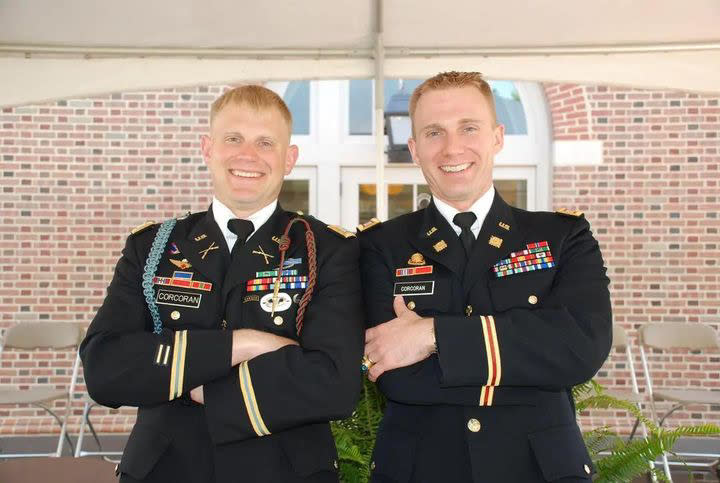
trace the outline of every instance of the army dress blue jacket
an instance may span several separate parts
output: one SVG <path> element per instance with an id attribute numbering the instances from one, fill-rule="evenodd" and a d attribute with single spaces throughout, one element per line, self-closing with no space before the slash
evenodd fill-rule
<path id="1" fill-rule="evenodd" d="M 369 327 L 394 319 L 393 296 L 403 295 L 405 303 L 422 317 L 433 317 L 437 352 L 419 363 L 383 373 L 377 383 L 389 401 L 377 437 L 372 466 L 374 482 L 427 482 L 522 483 L 552 481 L 590 481 L 593 468 L 576 421 L 570 388 L 593 377 L 607 357 L 611 344 L 611 310 L 607 277 L 599 248 L 584 217 L 578 213 L 530 212 L 509 206 L 497 193 L 467 261 L 460 239 L 432 203 L 426 208 L 377 225 L 361 233 L 361 268 Z"/>
<path id="2" fill-rule="evenodd" d="M 138 415 L 119 466 L 122 482 L 153 482 L 194 483 L 338 481 L 337 454 L 328 421 L 349 416 L 355 406 L 361 386 L 360 362 L 363 344 L 363 328 L 357 239 L 341 236 L 313 218 L 306 216 L 314 231 L 317 249 L 317 281 L 299 337 L 294 324 L 299 302 L 308 284 L 308 253 L 305 246 L 305 231 L 302 223 L 293 224 L 275 313 L 271 302 L 280 257 L 278 239 L 293 216 L 278 206 L 270 219 L 253 234 L 233 261 L 210 209 L 178 220 L 162 253 L 151 287 L 162 324 L 161 334 L 153 333 L 153 321 L 142 289 L 143 270 L 159 225 L 153 225 L 129 237 L 106 296 L 80 348 L 89 395 L 96 401 L 109 407 L 138 406 Z M 299 341 L 299 346 L 287 346 L 231 367 L 232 330 L 244 328 L 266 331 Z M 189 390 L 204 385 L 204 406 L 189 400 Z"/>

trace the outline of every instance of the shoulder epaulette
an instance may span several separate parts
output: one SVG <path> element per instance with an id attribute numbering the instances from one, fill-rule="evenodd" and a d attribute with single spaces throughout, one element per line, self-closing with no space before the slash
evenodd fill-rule
<path id="1" fill-rule="evenodd" d="M 176 217 L 176 220 L 180 221 L 185 219 L 188 218 L 191 214 L 190 210 L 189 212 L 188 210 L 187 212 Z"/>
<path id="2" fill-rule="evenodd" d="M 355 234 L 347 230 L 342 227 L 334 225 L 327 225 L 328 230 L 329 229 L 340 236 L 347 239 L 347 238 L 351 238 L 356 236 Z"/>
<path id="3" fill-rule="evenodd" d="M 362 232 L 366 231 L 382 223 L 378 218 L 374 217 L 365 223 L 357 225 L 357 231 Z"/>
<path id="4" fill-rule="evenodd" d="M 147 221 L 144 223 L 139 225 L 132 229 L 131 230 L 131 235 L 135 235 L 140 233 L 144 231 L 154 225 L 156 223 L 153 221 Z"/>
<path id="5" fill-rule="evenodd" d="M 557 210 L 556 209 L 556 213 L 567 216 L 575 217 L 579 217 L 583 215 L 583 212 L 579 210 L 570 210 L 566 208 L 561 208 Z"/>

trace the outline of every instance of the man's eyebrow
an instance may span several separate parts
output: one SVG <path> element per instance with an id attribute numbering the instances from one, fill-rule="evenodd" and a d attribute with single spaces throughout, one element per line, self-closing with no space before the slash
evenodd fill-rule
<path id="1" fill-rule="evenodd" d="M 484 123 L 484 121 L 480 119 L 472 118 L 464 118 L 459 121 L 461 124 L 474 123 Z"/>
<path id="2" fill-rule="evenodd" d="M 429 129 L 433 129 L 444 130 L 444 128 L 438 123 L 431 123 L 421 128 L 421 131 L 425 131 Z"/>

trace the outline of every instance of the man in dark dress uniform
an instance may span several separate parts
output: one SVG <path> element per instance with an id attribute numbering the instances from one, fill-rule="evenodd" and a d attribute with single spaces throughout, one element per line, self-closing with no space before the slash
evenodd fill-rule
<path id="1" fill-rule="evenodd" d="M 414 133 L 408 144 L 414 160 L 421 168 L 434 198 L 428 207 L 381 224 L 377 220 L 360 226 L 361 260 L 368 326 L 363 364 L 389 400 L 378 434 L 371 467 L 374 482 L 453 482 L 522 483 L 548 481 L 574 482 L 590 480 L 593 468 L 576 422 L 570 388 L 591 378 L 602 365 L 611 346 L 611 314 L 607 279 L 600 250 L 580 212 L 534 213 L 509 206 L 492 187 L 493 157 L 503 148 L 503 126 L 497 124 L 491 90 L 480 74 L 450 72 L 434 76 L 416 89 L 409 104 Z"/>
<path id="2" fill-rule="evenodd" d="M 148 223 L 135 229 L 129 237 L 102 306 L 90 326 L 81 351 L 89 395 L 106 406 L 138 406 L 138 417 L 117 470 L 122 482 L 338 482 L 337 454 L 328 421 L 349 416 L 359 395 L 363 333 L 358 243 L 351 233 L 304 216 L 289 229 L 290 245 L 282 258 L 280 244 L 286 244 L 283 234 L 295 214 L 284 211 L 276 202 L 284 177 L 292 170 L 298 155 L 297 146 L 290 146 L 291 116 L 280 96 L 260 86 L 245 86 L 228 91 L 212 105 L 210 134 L 202 139 L 202 153 L 213 179 L 215 197 L 210 210 L 157 224 Z M 307 222 L 315 236 L 306 240 Z"/>

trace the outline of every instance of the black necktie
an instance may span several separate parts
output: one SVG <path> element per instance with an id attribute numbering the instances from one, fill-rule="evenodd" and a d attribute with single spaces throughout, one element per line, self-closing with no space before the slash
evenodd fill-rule
<path id="1" fill-rule="evenodd" d="M 466 256 L 469 260 L 475 238 L 471 230 L 471 227 L 477 218 L 474 212 L 460 212 L 454 216 L 453 223 L 461 228 L 461 232 L 459 236 L 465 250 Z"/>
<path id="2" fill-rule="evenodd" d="M 231 254 L 231 259 L 234 259 L 236 255 L 244 244 L 249 235 L 254 231 L 254 226 L 252 222 L 248 220 L 235 218 L 228 221 L 227 226 L 230 231 L 238 236 L 238 238 L 233 247 Z"/>

